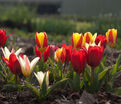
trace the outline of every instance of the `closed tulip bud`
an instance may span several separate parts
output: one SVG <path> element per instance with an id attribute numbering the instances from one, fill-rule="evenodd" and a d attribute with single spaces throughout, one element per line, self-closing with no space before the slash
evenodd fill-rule
<path id="1" fill-rule="evenodd" d="M 50 47 L 49 45 L 43 53 L 42 53 L 36 45 L 35 48 L 35 52 L 37 57 L 40 57 L 40 60 L 43 54 L 44 58 L 44 62 L 46 62 L 49 56 L 50 52 Z"/>
<path id="2" fill-rule="evenodd" d="M 66 54 L 66 52 L 64 48 L 59 48 L 55 51 L 54 58 L 56 62 L 60 62 L 59 61 L 62 63 L 65 62 Z"/>
<path id="3" fill-rule="evenodd" d="M 72 47 L 71 45 L 67 46 L 66 44 L 63 44 L 60 46 L 64 48 L 66 52 L 66 56 L 65 61 L 67 62 L 71 61 L 71 57 Z"/>
<path id="4" fill-rule="evenodd" d="M 10 33 L 7 37 L 5 30 L 0 30 L 0 48 L 4 46 L 6 42 L 7 38 L 11 35 Z"/>
<path id="5" fill-rule="evenodd" d="M 11 53 L 16 53 L 14 54 L 17 56 L 22 52 L 22 48 L 20 48 L 15 52 L 14 52 L 14 48 L 10 51 L 12 52 L 9 51 L 7 47 L 3 48 L 5 49 L 1 48 L 4 56 L 8 61 L 9 59 L 9 57 Z"/>
<path id="6" fill-rule="evenodd" d="M 87 31 L 84 35 L 83 40 L 83 45 L 85 45 L 85 43 L 89 43 L 87 44 L 92 43 L 95 41 L 97 34 L 96 32 L 93 36 L 92 33 L 88 32 Z"/>
<path id="7" fill-rule="evenodd" d="M 98 35 L 95 40 L 96 45 L 98 45 L 100 42 L 100 44 L 105 50 L 107 43 L 107 41 L 105 36 L 103 35 Z"/>
<path id="8" fill-rule="evenodd" d="M 83 35 L 78 33 L 73 33 L 72 36 L 72 47 L 78 49 L 80 49 L 82 46 L 83 39 Z"/>
<path id="9" fill-rule="evenodd" d="M 106 36 L 107 42 L 111 47 L 115 47 L 117 43 L 117 30 L 115 29 L 110 29 L 106 32 Z"/>
<path id="10" fill-rule="evenodd" d="M 100 47 L 100 42 L 97 46 L 94 42 L 93 44 L 86 44 L 87 52 L 87 61 L 88 65 L 89 65 L 93 68 L 97 67 L 100 63 L 102 58 L 103 58 L 104 54 L 104 49 L 101 45 Z"/>
<path id="11" fill-rule="evenodd" d="M 3 58 L 3 59 L 7 65 L 10 69 L 13 74 L 21 74 L 21 68 L 20 64 L 18 60 L 18 57 L 14 54 L 16 53 L 12 52 L 9 57 L 9 60 L 4 57 Z"/>
<path id="12" fill-rule="evenodd" d="M 37 45 L 38 46 L 40 51 L 43 52 L 46 50 L 47 46 L 47 36 L 45 32 L 36 33 L 38 32 L 36 32 L 35 38 Z"/>
<path id="13" fill-rule="evenodd" d="M 22 73 L 24 76 L 30 76 L 30 75 L 32 72 L 35 66 L 39 60 L 41 58 L 37 57 L 35 59 L 34 58 L 30 64 L 30 62 L 27 56 L 25 55 L 24 54 L 23 59 L 20 55 L 19 58 L 19 62 L 21 67 Z"/>
<path id="14" fill-rule="evenodd" d="M 53 58 L 54 54 L 56 48 L 55 45 L 50 45 L 50 52 L 49 56 L 51 57 L 52 56 Z"/>
<path id="15" fill-rule="evenodd" d="M 48 71 L 44 73 L 41 71 L 39 72 L 36 73 L 38 74 L 34 73 L 40 85 L 41 88 L 44 80 L 45 77 L 47 89 L 49 85 L 49 71 Z"/>
<path id="16" fill-rule="evenodd" d="M 85 66 L 87 62 L 87 53 L 85 49 L 81 49 L 77 51 L 75 48 L 72 52 L 71 59 L 71 63 L 73 68 L 75 72 L 80 73 L 84 72 Z"/>

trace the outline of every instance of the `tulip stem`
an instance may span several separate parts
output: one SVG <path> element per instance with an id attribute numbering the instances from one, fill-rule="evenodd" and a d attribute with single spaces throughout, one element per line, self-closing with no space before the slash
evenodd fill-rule
<path id="1" fill-rule="evenodd" d="M 15 78 L 15 84 L 18 84 L 18 77 L 16 73 Z"/>
<path id="2" fill-rule="evenodd" d="M 65 72 L 66 65 L 66 61 L 64 64 L 63 73 Z"/>
<path id="3" fill-rule="evenodd" d="M 94 68 L 92 66 L 91 71 L 91 78 L 93 84 L 94 81 Z"/>
<path id="4" fill-rule="evenodd" d="M 111 68 L 113 64 L 113 48 L 111 48 Z"/>

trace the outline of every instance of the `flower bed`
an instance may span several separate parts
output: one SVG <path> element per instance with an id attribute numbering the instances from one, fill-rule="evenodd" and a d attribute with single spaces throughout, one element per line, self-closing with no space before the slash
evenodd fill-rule
<path id="1" fill-rule="evenodd" d="M 110 94 L 112 97 L 114 93 L 120 98 L 121 91 L 120 84 L 118 87 L 114 86 L 116 80 L 120 81 L 119 77 L 121 68 L 120 65 L 120 54 L 117 58 L 115 64 L 113 61 L 114 49 L 112 49 L 116 46 L 117 40 L 117 29 L 110 29 L 106 32 L 106 36 L 102 35 L 97 36 L 96 32 L 93 36 L 90 32 L 86 32 L 83 37 L 83 34 L 75 33 L 72 34 L 72 45 L 67 46 L 65 43 L 58 47 L 52 44 L 48 45 L 47 40 L 47 34 L 44 32 L 39 32 L 41 33 L 36 32 L 35 37 L 36 45 L 34 49 L 35 51 L 36 57 L 31 60 L 27 56 L 23 54 L 21 48 L 15 51 L 14 47 L 10 52 L 7 47 L 3 48 L 7 39 L 11 34 L 6 36 L 5 30 L 0 30 L 0 38 L 3 40 L 0 40 L 0 46 L 3 53 L 2 55 L 0 68 L 1 67 L 0 73 L 1 81 L 1 85 L 3 82 L 3 87 L 1 91 L 2 95 L 0 97 L 4 99 L 4 96 L 7 96 L 7 99 L 11 98 L 14 99 L 11 95 L 16 96 L 16 102 L 21 102 L 21 98 L 22 100 L 24 95 L 25 97 L 24 102 L 30 102 L 26 101 L 28 97 L 32 98 L 31 102 L 36 104 L 38 102 L 43 103 L 41 102 L 46 102 L 47 99 L 51 99 L 49 101 L 57 99 L 57 96 L 60 95 L 64 100 L 67 104 L 68 99 L 73 99 L 72 104 L 75 99 L 81 99 L 82 102 L 84 102 L 84 96 L 91 97 L 92 101 L 96 102 L 95 99 L 99 97 L 99 92 L 104 93 L 106 95 Z M 110 66 L 106 64 L 106 56 L 104 56 L 104 52 L 108 43 L 112 50 L 111 53 Z M 7 92 L 10 96 L 9 97 L 4 93 Z M 54 98 L 54 94 L 56 95 Z M 62 102 L 64 101 L 59 100 Z"/>

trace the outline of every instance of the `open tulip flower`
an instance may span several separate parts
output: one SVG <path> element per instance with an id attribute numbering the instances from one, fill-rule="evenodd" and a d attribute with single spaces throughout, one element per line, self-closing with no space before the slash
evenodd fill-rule
<path id="1" fill-rule="evenodd" d="M 34 73 L 40 85 L 41 88 L 45 77 L 46 83 L 46 85 L 48 89 L 49 83 L 49 71 L 48 71 L 44 73 L 41 71 L 40 72 Z"/>
<path id="2" fill-rule="evenodd" d="M 16 74 L 21 74 L 21 68 L 20 64 L 18 60 L 18 58 L 14 52 L 12 52 L 9 57 L 9 60 L 4 57 L 3 58 L 3 59 L 7 65 L 10 69 L 12 73 L 18 75 Z"/>
<path id="3" fill-rule="evenodd" d="M 83 35 L 78 33 L 73 33 L 72 36 L 72 47 L 78 49 L 80 49 L 82 46 L 83 39 Z"/>
<path id="4" fill-rule="evenodd" d="M 105 50 L 107 43 L 107 41 L 105 36 L 103 35 L 98 35 L 95 40 L 96 45 L 98 45 L 100 42 L 100 44 Z"/>
<path id="5" fill-rule="evenodd" d="M 5 30 L 0 30 L 0 40 L 1 38 L 0 43 L 0 48 L 3 47 L 6 42 L 7 38 L 12 34 L 6 35 L 6 34 Z"/>
<path id="6" fill-rule="evenodd" d="M 44 62 L 46 62 L 49 56 L 50 52 L 50 46 L 48 46 L 44 52 L 41 52 L 37 46 L 35 46 L 35 52 L 37 57 L 40 57 L 40 60 L 43 54 L 44 58 Z"/>
<path id="7" fill-rule="evenodd" d="M 8 61 L 9 59 L 9 57 L 11 53 L 15 53 L 15 55 L 17 56 L 22 52 L 22 48 L 19 49 L 15 52 L 14 51 L 14 47 L 11 52 L 9 51 L 7 47 L 3 48 L 5 49 L 1 48 L 4 56 Z"/>
<path id="8" fill-rule="evenodd" d="M 106 32 L 106 36 L 107 42 L 111 47 L 115 47 L 117 43 L 117 30 L 115 29 L 110 29 Z"/>
<path id="9" fill-rule="evenodd" d="M 85 43 L 89 43 L 87 44 L 92 43 L 95 41 L 95 40 L 97 36 L 97 34 L 96 32 L 93 36 L 92 33 L 88 32 L 87 31 L 84 35 L 83 40 L 83 45 L 85 45 Z"/>
<path id="10" fill-rule="evenodd" d="M 37 57 L 35 59 L 34 58 L 30 64 L 30 62 L 27 56 L 25 55 L 24 54 L 23 59 L 20 55 L 19 58 L 19 62 L 21 67 L 22 73 L 24 76 L 30 76 L 30 75 L 32 72 L 35 66 L 39 60 L 41 58 Z"/>
<path id="11" fill-rule="evenodd" d="M 61 63 L 65 62 L 66 54 L 66 52 L 64 48 L 62 47 L 63 48 L 59 48 L 55 51 L 54 58 L 56 62 L 59 62 L 60 60 Z"/>
<path id="12" fill-rule="evenodd" d="M 93 68 L 97 67 L 100 63 L 100 62 L 104 55 L 104 49 L 101 45 L 100 47 L 100 42 L 97 46 L 94 42 L 93 44 L 86 44 L 86 48 L 88 53 L 87 54 L 87 61 L 88 65 L 89 65 Z"/>
<path id="13" fill-rule="evenodd" d="M 46 50 L 47 46 L 47 36 L 45 32 L 39 32 L 41 33 L 36 32 L 35 39 L 38 47 L 41 52 L 44 52 Z"/>
<path id="14" fill-rule="evenodd" d="M 66 56 L 65 61 L 67 62 L 71 61 L 71 57 L 72 47 L 71 45 L 67 46 L 66 44 L 63 44 L 60 46 L 64 48 L 66 52 Z"/>
<path id="15" fill-rule="evenodd" d="M 75 72 L 79 73 L 84 72 L 84 69 L 87 62 L 87 51 L 83 48 L 77 51 L 75 48 L 72 52 L 71 59 L 71 63 L 73 68 Z"/>

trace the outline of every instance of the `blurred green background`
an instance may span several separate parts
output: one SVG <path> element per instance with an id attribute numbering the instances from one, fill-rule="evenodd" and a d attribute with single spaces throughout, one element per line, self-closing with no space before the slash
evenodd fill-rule
<path id="1" fill-rule="evenodd" d="M 100 9 L 96 5 L 97 11 L 93 6 L 91 10 L 89 5 L 86 9 L 83 10 L 81 9 L 86 7 L 79 8 L 81 7 L 71 8 L 73 7 L 72 3 L 74 2 L 70 3 L 66 1 L 65 3 L 60 1 L 61 0 L 45 0 L 39 1 L 39 2 L 31 0 L 27 2 L 17 2 L 17 0 L 0 0 L 0 28 L 3 29 L 7 29 L 5 30 L 9 33 L 15 32 L 14 33 L 24 38 L 34 37 L 35 36 L 35 32 L 43 32 L 45 31 L 48 35 L 48 39 L 49 39 L 55 42 L 60 42 L 64 39 L 66 42 L 71 43 L 71 36 L 73 32 L 79 32 L 84 34 L 84 33 L 89 31 L 93 33 L 93 34 L 96 33 L 105 35 L 106 31 L 111 28 L 116 28 L 118 31 L 118 42 L 117 49 L 120 49 L 121 45 L 121 41 L 120 43 L 121 37 L 121 19 L 120 12 L 121 10 L 118 5 L 115 9 L 116 5 L 110 8 L 115 8 L 110 10 L 106 9 L 102 10 L 101 6 Z M 88 13 L 83 11 L 87 11 L 88 8 Z M 88 2 L 90 0 L 86 0 L 88 4 Z M 121 3 L 120 1 L 116 2 L 119 4 L 119 2 Z M 104 12 L 99 12 L 100 10 Z M 82 6 L 82 1 L 81 4 Z M 67 4 L 68 6 L 65 5 Z"/>

